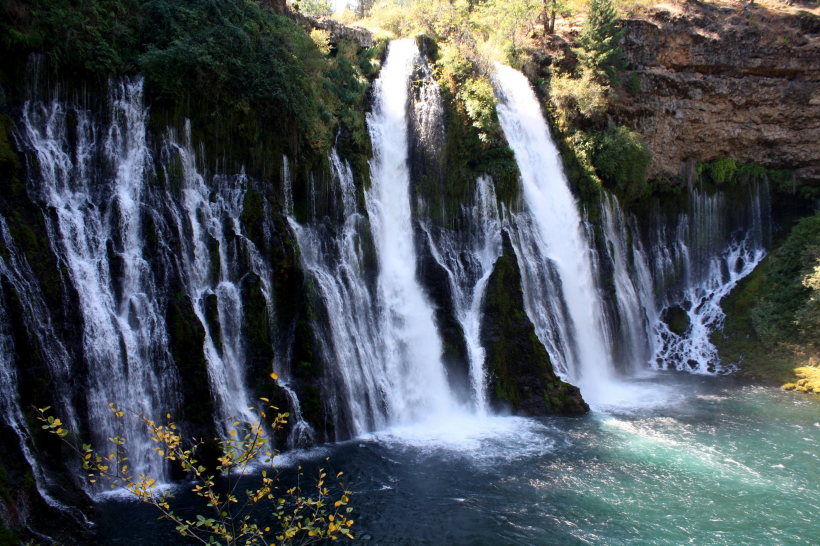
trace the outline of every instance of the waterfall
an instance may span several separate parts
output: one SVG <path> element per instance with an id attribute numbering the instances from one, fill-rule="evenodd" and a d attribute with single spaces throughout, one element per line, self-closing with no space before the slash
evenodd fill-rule
<path id="1" fill-rule="evenodd" d="M 19 447 L 33 474 L 38 492 L 47 504 L 62 511 L 67 508 L 52 497 L 48 491 L 46 477 L 32 448 L 32 439 L 19 400 L 17 375 L 14 364 L 15 347 L 12 335 L 9 329 L 11 323 L 3 301 L 6 296 L 0 282 L 0 414 L 3 424 L 11 428 L 19 440 Z M 0 232 L 10 263 L 0 257 L 0 277 L 10 284 L 17 291 L 27 319 L 33 319 L 35 315 L 41 324 L 35 335 L 45 342 L 58 343 L 47 317 L 47 313 L 40 314 L 44 309 L 42 298 L 37 289 L 28 285 L 28 280 L 18 278 L 17 271 L 24 270 L 30 274 L 27 265 L 20 269 L 16 268 L 19 256 L 4 218 L 0 217 Z M 45 359 L 49 365 L 50 371 L 57 380 L 67 381 L 67 360 L 55 362 L 47 353 Z M 72 408 L 64 396 L 58 400 L 58 409 L 66 416 L 62 419 L 65 427 L 73 427 L 76 423 Z M 58 345 L 63 355 L 67 356 L 63 347 Z"/>
<path id="2" fill-rule="evenodd" d="M 487 175 L 477 179 L 473 206 L 462 205 L 463 224 L 459 230 L 437 229 L 425 224 L 423 228 L 428 239 L 434 259 L 447 271 L 456 317 L 462 328 L 466 339 L 470 368 L 470 378 L 473 400 L 479 415 L 486 414 L 488 405 L 486 390 L 487 379 L 485 365 L 485 352 L 480 339 L 480 330 L 482 303 L 488 279 L 502 250 L 501 227 L 496 196 L 492 180 Z"/>
<path id="3" fill-rule="evenodd" d="M 374 88 L 375 105 L 367 120 L 374 151 L 371 167 L 372 186 L 366 194 L 366 216 L 358 209 L 353 175 L 348 164 L 340 159 L 334 149 L 329 157 L 338 211 L 337 219 L 310 218 L 304 226 L 289 218 L 298 239 L 303 266 L 310 276 L 326 313 L 325 324 L 315 324 L 317 329 L 326 333 L 322 347 L 324 360 L 335 364 L 328 387 L 335 391 L 343 406 L 334 405 L 334 418 L 353 435 L 395 424 L 409 423 L 444 411 L 453 402 L 441 360 L 442 348 L 432 309 L 416 278 L 417 265 L 410 205 L 408 154 L 408 119 L 410 75 L 419 57 L 414 43 L 408 39 L 390 43 L 387 59 Z M 378 263 L 378 274 L 375 280 L 368 277 L 365 262 L 371 237 Z"/>
<path id="4" fill-rule="evenodd" d="M 651 364 L 659 368 L 670 368 L 700 373 L 725 373 L 733 370 L 732 366 L 721 363 L 716 348 L 709 339 L 712 332 L 721 329 L 725 318 L 719 301 L 734 288 L 738 281 L 750 273 L 765 256 L 770 237 L 771 217 L 766 180 L 759 183 L 749 182 L 742 199 L 736 192 L 730 202 L 724 193 L 709 194 L 695 188 L 690 197 L 689 212 L 680 213 L 670 222 L 655 214 L 649 233 L 650 238 L 648 263 L 653 275 L 658 309 L 680 305 L 687 314 L 689 327 L 682 335 L 672 332 L 661 319 L 654 322 L 652 336 L 653 352 Z"/>
<path id="5" fill-rule="evenodd" d="M 384 370 L 385 349 L 381 340 L 381 329 L 374 300 L 364 278 L 363 251 L 360 230 L 367 227 L 365 218 L 357 212 L 353 176 L 349 166 L 341 161 L 334 148 L 330 161 L 334 181 L 344 197 L 339 226 L 334 230 L 323 223 L 301 226 L 293 218 L 289 218 L 299 244 L 303 266 L 314 282 L 320 299 L 324 305 L 327 317 L 327 341 L 322 345 L 324 361 L 335 363 L 335 386 L 349 414 L 345 425 L 354 436 L 387 425 L 387 415 L 382 403 L 387 386 Z"/>
<path id="6" fill-rule="evenodd" d="M 650 335 L 651 329 L 659 319 L 653 289 L 653 280 L 638 238 L 632 236 L 632 229 L 615 196 L 605 195 L 599 205 L 602 218 L 602 229 L 608 258 L 612 264 L 612 277 L 615 293 L 615 302 L 619 325 L 617 332 L 613 332 L 611 341 L 615 346 L 614 354 L 618 360 L 619 368 L 626 372 L 632 372 L 644 366 L 650 359 L 653 345 Z"/>
<path id="7" fill-rule="evenodd" d="M 612 363 L 606 342 L 604 321 L 598 291 L 594 281 L 590 247 L 585 238 L 577 205 L 563 173 L 560 156 L 550 136 L 547 124 L 541 112 L 540 104 L 524 75 L 508 66 L 496 65 L 495 84 L 499 97 L 498 112 L 500 121 L 508 142 L 513 150 L 521 173 L 524 201 L 528 212 L 523 228 L 536 229 L 538 233 L 528 233 L 528 245 L 517 244 L 516 251 L 521 270 L 534 267 L 532 262 L 540 262 L 540 268 L 553 268 L 560 283 L 560 294 L 567 312 L 556 315 L 563 319 L 558 327 L 562 331 L 550 334 L 545 326 L 537 329 L 548 350 L 562 349 L 561 355 L 550 352 L 554 360 L 562 364 L 570 379 L 580 384 L 586 398 L 598 396 L 611 375 Z M 543 325 L 551 322 L 563 305 L 552 300 L 558 295 L 555 290 L 538 298 L 532 297 L 529 275 L 523 275 L 530 316 L 534 323 Z"/>
<path id="8" fill-rule="evenodd" d="M 142 103 L 142 80 L 126 81 L 111 86 L 110 106 L 112 117 L 107 133 L 103 133 L 87 111 L 76 111 L 76 145 L 69 144 L 65 107 L 56 99 L 49 103 L 31 100 L 24 105 L 25 145 L 34 151 L 37 161 L 30 164 L 29 195 L 35 200 L 42 200 L 53 212 L 44 216 L 54 247 L 61 259 L 79 296 L 80 312 L 84 321 L 83 351 L 88 370 L 87 403 L 92 432 L 101 446 L 118 433 L 111 417 L 109 403 L 156 418 L 161 408 L 174 403 L 173 386 L 176 380 L 167 346 L 164 317 L 157 307 L 156 291 L 148 264 L 142 256 L 141 223 L 141 194 L 150 165 L 145 136 L 146 110 Z M 147 434 L 140 430 L 129 429 L 126 433 L 126 447 L 133 471 L 156 476 L 164 476 L 164 464 L 150 455 L 153 447 Z M 99 145 L 103 156 L 112 167 L 111 173 L 99 172 L 94 161 Z"/>
<path id="9" fill-rule="evenodd" d="M 224 426 L 226 433 L 237 420 L 252 423 L 259 418 L 249 408 L 250 404 L 245 385 L 245 341 L 242 335 L 243 307 L 241 295 L 240 254 L 248 254 L 252 272 L 257 274 L 262 284 L 268 311 L 272 310 L 272 292 L 269 285 L 270 273 L 253 243 L 243 236 L 240 218 L 248 181 L 244 174 L 214 177 L 218 191 L 213 193 L 196 167 L 196 156 L 190 143 L 190 123 L 186 122 L 182 141 L 169 129 L 170 137 L 166 144 L 169 155 L 178 157 L 182 167 L 181 205 L 175 212 L 176 231 L 181 234 L 190 233 L 190 237 L 183 237 L 183 251 L 178 255 L 185 278 L 185 287 L 192 302 L 195 314 L 205 329 L 205 353 L 212 392 L 216 399 L 221 418 L 216 421 Z M 212 332 L 206 313 L 207 299 L 216 295 L 219 333 Z"/>
<path id="10" fill-rule="evenodd" d="M 400 40 L 390 43 L 387 60 L 374 87 L 375 104 L 367 119 L 374 152 L 371 162 L 372 187 L 367 194 L 367 207 L 379 261 L 378 292 L 384 340 L 387 348 L 385 365 L 388 383 L 387 402 L 391 417 L 397 422 L 406 422 L 422 416 L 444 412 L 451 398 L 441 360 L 442 346 L 436 327 L 432 310 L 416 278 L 416 253 L 414 247 L 409 188 L 410 180 L 408 161 L 408 105 L 409 77 L 419 53 L 412 40 Z"/>

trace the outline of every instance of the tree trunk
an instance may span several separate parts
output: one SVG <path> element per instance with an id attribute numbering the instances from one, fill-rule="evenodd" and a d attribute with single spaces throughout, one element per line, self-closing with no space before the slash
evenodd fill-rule
<path id="1" fill-rule="evenodd" d="M 552 7 L 550 25 L 550 34 L 554 34 L 555 30 L 556 10 L 556 8 L 557 0 L 553 0 Z"/>

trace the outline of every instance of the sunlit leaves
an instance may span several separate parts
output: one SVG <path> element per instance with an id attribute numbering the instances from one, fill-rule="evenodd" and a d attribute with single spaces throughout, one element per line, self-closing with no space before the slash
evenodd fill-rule
<path id="1" fill-rule="evenodd" d="M 102 455 L 86 443 L 79 447 L 65 439 L 66 433 L 59 419 L 44 414 L 49 408 L 35 409 L 44 429 L 59 436 L 66 445 L 80 457 L 90 483 L 95 484 L 100 480 L 107 481 L 111 489 L 123 489 L 140 501 L 152 505 L 162 513 L 161 517 L 174 523 L 177 533 L 203 544 L 220 544 L 232 546 L 238 544 L 311 544 L 325 539 L 353 538 L 350 528 L 354 523 L 348 516 L 352 510 L 348 505 L 350 492 L 345 490 L 338 501 L 333 500 L 325 483 L 328 474 L 322 468 L 312 494 L 304 494 L 300 482 L 282 492 L 276 484 L 277 469 L 270 464 L 275 453 L 260 422 L 246 423 L 234 421 L 226 439 L 216 439 L 222 452 L 215 469 L 224 477 L 219 494 L 215 479 L 197 459 L 197 450 L 205 444 L 202 440 L 184 440 L 167 413 L 165 424 L 159 424 L 141 414 L 132 415 L 149 434 L 156 456 L 179 465 L 193 483 L 192 491 L 201 499 L 210 516 L 199 514 L 195 520 L 184 520 L 174 514 L 170 506 L 171 493 L 157 489 L 157 479 L 143 474 L 133 476 L 125 453 L 125 412 L 110 404 L 119 434 L 108 439 L 113 448 L 107 455 Z M 239 486 L 250 467 L 258 462 L 264 454 L 270 467 L 261 473 L 261 487 L 238 494 Z M 279 524 L 278 528 L 262 527 L 252 521 L 253 510 L 266 501 Z M 275 416 L 272 424 L 274 431 L 281 428 L 287 417 L 286 413 Z M 342 473 L 337 473 L 335 482 L 343 490 L 340 478 Z"/>

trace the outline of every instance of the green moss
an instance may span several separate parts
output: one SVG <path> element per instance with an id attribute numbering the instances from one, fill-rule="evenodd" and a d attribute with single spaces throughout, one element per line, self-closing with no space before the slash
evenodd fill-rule
<path id="1" fill-rule="evenodd" d="M 246 235 L 260 250 L 265 248 L 264 231 L 265 214 L 263 197 L 257 190 L 249 190 L 245 195 L 241 217 Z"/>
<path id="2" fill-rule="evenodd" d="M 690 320 L 686 311 L 681 306 L 675 306 L 665 309 L 663 314 L 662 319 L 667 325 L 670 331 L 680 336 L 682 336 L 688 329 L 690 325 Z"/>
<path id="3" fill-rule="evenodd" d="M 801 310 L 811 309 L 813 291 L 804 282 L 820 261 L 820 216 L 813 216 L 798 221 L 781 246 L 768 255 L 751 274 L 739 282 L 733 291 L 721 301 L 726 317 L 723 329 L 711 335 L 723 362 L 739 363 L 744 373 L 785 382 L 792 380 L 794 369 L 819 352 L 816 329 L 820 316 L 802 322 Z"/>
<path id="4" fill-rule="evenodd" d="M 204 314 L 210 336 L 220 356 L 222 355 L 223 345 L 221 331 L 221 325 L 219 316 L 218 297 L 216 294 L 210 294 L 205 298 L 204 305 Z"/>
<path id="5" fill-rule="evenodd" d="M 246 282 L 246 287 L 243 293 L 243 309 L 248 341 L 248 347 L 251 357 L 262 362 L 269 364 L 273 354 L 270 337 L 270 326 L 266 299 L 262 291 L 261 283 L 258 276 L 251 274 Z"/>
<path id="6" fill-rule="evenodd" d="M 178 369 L 181 381 L 184 400 L 182 419 L 206 426 L 212 423 L 214 404 L 210 391 L 206 360 L 204 353 L 205 330 L 194 312 L 189 296 L 178 295 L 169 299 L 166 317 L 171 352 Z"/>
<path id="7" fill-rule="evenodd" d="M 564 413 L 581 413 L 589 409 L 580 397 L 578 389 L 564 383 L 555 375 L 549 355 L 537 336 L 534 327 L 525 312 L 520 272 L 509 240 L 505 235 L 504 252 L 496 262 L 487 284 L 481 329 L 482 335 L 482 344 L 485 348 L 490 394 L 493 405 L 529 414 Z"/>

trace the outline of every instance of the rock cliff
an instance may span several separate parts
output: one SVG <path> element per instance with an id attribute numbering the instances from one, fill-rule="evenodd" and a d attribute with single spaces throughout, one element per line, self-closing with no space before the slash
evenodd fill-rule
<path id="1" fill-rule="evenodd" d="M 655 7 L 643 18 L 623 20 L 626 31 L 622 44 L 627 59 L 640 81 L 640 90 L 633 95 L 621 91 L 611 111 L 614 121 L 628 125 L 642 134 L 654 156 L 649 173 L 652 178 L 680 174 L 686 159 L 704 162 L 721 157 L 729 157 L 740 162 L 754 162 L 768 168 L 790 168 L 802 182 L 820 184 L 820 21 L 820 17 L 809 11 L 780 11 L 753 5 L 744 9 L 740 3 L 733 7 L 690 2 L 683 4 Z"/>
<path id="2" fill-rule="evenodd" d="M 628 126 L 641 134 L 654 156 L 648 172 L 650 178 L 685 176 L 691 161 L 706 162 L 723 157 L 776 169 L 790 168 L 801 182 L 820 185 L 820 16 L 814 11 L 781 4 L 703 3 L 690 1 L 666 4 L 647 9 L 642 15 L 621 20 L 625 31 L 621 44 L 629 66 L 611 101 L 608 113 L 611 122 Z M 541 67 L 550 66 L 562 71 L 574 70 L 576 59 L 572 52 L 582 21 L 559 21 L 557 33 L 544 42 L 534 39 L 533 60 Z M 536 69 L 535 77 L 547 75 Z"/>

